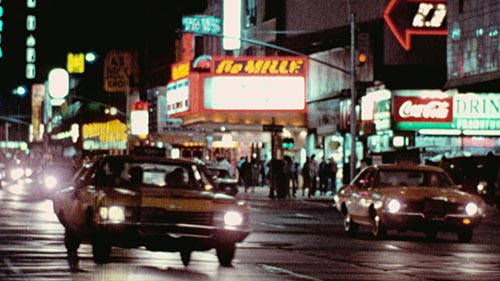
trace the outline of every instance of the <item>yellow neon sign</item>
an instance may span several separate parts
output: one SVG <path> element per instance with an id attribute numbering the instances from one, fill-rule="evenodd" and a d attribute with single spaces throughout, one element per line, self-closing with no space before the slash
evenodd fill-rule
<path id="1" fill-rule="evenodd" d="M 172 80 L 177 80 L 188 76 L 190 71 L 190 64 L 188 63 L 181 63 L 172 66 Z"/>
<path id="2" fill-rule="evenodd" d="M 74 53 L 68 53 L 67 58 L 67 69 L 68 73 L 84 73 L 85 67 L 85 61 L 84 54 L 82 53 L 72 54 Z"/>
<path id="3" fill-rule="evenodd" d="M 295 59 L 253 59 L 247 60 L 229 59 L 225 59 L 215 62 L 215 74 L 268 74 L 289 75 L 304 74 L 304 60 L 300 58 Z"/>
<path id="4" fill-rule="evenodd" d="M 83 125 L 82 134 L 84 139 L 97 138 L 102 142 L 108 142 L 127 141 L 127 126 L 122 122 L 118 120 L 111 120 L 113 121 L 98 123 L 91 123 Z"/>

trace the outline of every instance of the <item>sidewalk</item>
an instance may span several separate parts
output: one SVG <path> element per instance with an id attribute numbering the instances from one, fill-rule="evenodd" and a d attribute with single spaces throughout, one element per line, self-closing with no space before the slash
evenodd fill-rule
<path id="1" fill-rule="evenodd" d="M 302 196 L 302 191 L 301 189 L 296 192 L 296 197 L 292 197 L 280 198 L 275 197 L 275 199 L 269 198 L 269 186 L 257 186 L 253 189 L 249 189 L 245 194 L 244 187 L 240 186 L 239 191 L 236 197 L 243 200 L 252 201 L 261 201 L 284 200 L 291 200 L 312 202 L 316 202 L 326 204 L 333 206 L 334 202 L 333 196 L 330 191 L 325 195 L 319 195 L 319 190 L 316 196 L 307 197 L 307 192 L 305 196 Z"/>

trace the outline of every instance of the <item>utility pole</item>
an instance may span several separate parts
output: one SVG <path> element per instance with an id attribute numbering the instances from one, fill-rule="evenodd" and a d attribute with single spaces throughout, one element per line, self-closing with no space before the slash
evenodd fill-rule
<path id="1" fill-rule="evenodd" d="M 352 12 L 351 1 L 347 0 L 348 9 L 350 26 L 350 57 L 351 65 L 350 69 L 351 87 L 351 96 L 350 119 L 350 126 L 351 144 L 350 167 L 350 181 L 354 178 L 356 174 L 356 167 L 357 159 L 356 150 L 357 128 L 356 103 L 357 98 L 356 85 L 356 45 L 355 14 L 356 13 Z"/>
<path id="2" fill-rule="evenodd" d="M 9 137 L 9 128 L 11 124 L 8 122 L 6 122 L 5 125 L 5 139 L 6 147 L 8 147 Z"/>

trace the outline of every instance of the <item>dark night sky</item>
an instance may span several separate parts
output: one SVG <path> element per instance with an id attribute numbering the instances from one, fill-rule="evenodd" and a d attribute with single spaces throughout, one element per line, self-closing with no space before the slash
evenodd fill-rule
<path id="1" fill-rule="evenodd" d="M 37 30 L 33 33 L 37 41 L 36 50 L 37 82 L 42 82 L 46 80 L 48 71 L 55 67 L 65 67 L 67 52 L 78 52 L 95 51 L 103 57 L 107 50 L 116 49 L 144 49 L 148 38 L 160 38 L 173 48 L 166 48 L 165 52 L 174 53 L 175 30 L 181 27 L 181 15 L 202 13 L 206 6 L 206 0 L 187 0 L 177 1 L 155 0 L 136 1 L 96 0 L 77 1 L 73 0 L 43 0 L 37 1 L 37 8 L 34 13 L 37 20 Z M 0 4 L 3 8 L 3 28 L 0 46 L 3 52 L 3 56 L 0 60 L 0 115 L 7 115 L 12 103 L 18 103 L 20 99 L 12 95 L 12 89 L 21 84 L 31 85 L 33 80 L 24 80 L 26 40 L 28 33 L 25 28 L 27 14 L 26 1 L 2 1 Z M 30 101 L 28 96 L 20 101 L 25 105 L 29 105 Z"/>

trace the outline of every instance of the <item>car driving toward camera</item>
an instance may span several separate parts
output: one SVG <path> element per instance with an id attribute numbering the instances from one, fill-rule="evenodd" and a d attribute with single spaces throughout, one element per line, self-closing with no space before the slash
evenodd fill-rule
<path id="1" fill-rule="evenodd" d="M 374 236 L 379 239 L 384 238 L 389 230 L 424 232 L 428 239 L 435 239 L 438 232 L 455 232 L 461 242 L 470 242 L 473 236 L 473 231 L 481 222 L 485 212 L 485 202 L 478 196 L 460 190 L 444 170 L 438 167 L 423 165 L 412 165 L 384 164 L 370 166 L 361 171 L 350 184 L 343 187 L 338 191 L 334 198 L 336 207 L 343 216 L 345 231 L 352 235 L 357 233 L 360 226 L 370 227 Z"/>
<path id="2" fill-rule="evenodd" d="M 108 263 L 112 247 L 132 248 L 144 247 L 148 250 L 157 251 L 179 252 L 183 265 L 188 266 L 193 251 L 207 251 L 214 248 L 219 262 L 222 266 L 230 266 L 234 257 L 237 243 L 242 242 L 250 233 L 249 209 L 246 203 L 219 191 L 206 171 L 206 167 L 198 162 L 181 159 L 171 159 L 156 157 L 122 156 L 103 156 L 95 159 L 80 168 L 69 185 L 57 191 L 53 198 L 54 213 L 65 228 L 65 246 L 69 252 L 75 252 L 83 242 L 92 244 L 93 258 L 96 263 Z"/>

